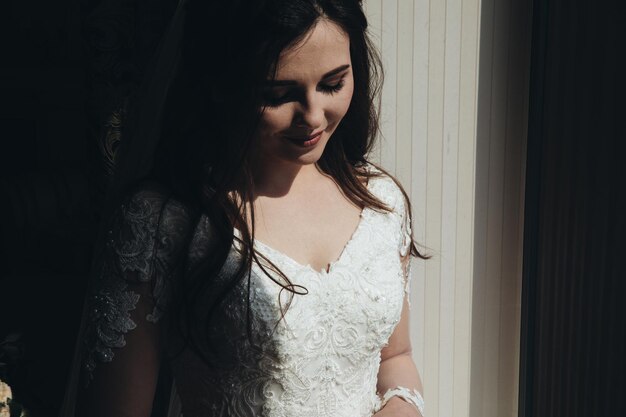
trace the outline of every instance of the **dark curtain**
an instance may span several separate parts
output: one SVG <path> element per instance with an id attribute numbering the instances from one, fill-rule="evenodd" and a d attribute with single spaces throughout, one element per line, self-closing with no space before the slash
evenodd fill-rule
<path id="1" fill-rule="evenodd" d="M 177 0 L 10 0 L 0 5 L 0 139 L 0 379 L 10 382 L 16 399 L 30 410 L 32 417 L 57 416 L 62 399 L 79 323 L 90 263 L 92 245 L 99 216 L 98 210 L 111 170 L 117 143 L 122 140 L 128 99 L 137 87 L 177 4 Z"/>
<path id="2" fill-rule="evenodd" d="M 624 123 L 626 91 L 626 15 L 623 4 L 616 2 L 574 2 L 559 0 L 535 0 L 534 10 L 527 176 L 524 269 L 520 417 L 626 416 L 624 396 L 626 364 L 625 287 L 626 276 L 625 253 L 626 131 Z"/>

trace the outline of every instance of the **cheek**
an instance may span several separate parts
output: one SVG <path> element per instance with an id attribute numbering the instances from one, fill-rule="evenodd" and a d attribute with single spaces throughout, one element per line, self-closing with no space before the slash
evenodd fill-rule
<path id="1" fill-rule="evenodd" d="M 338 123 L 346 114 L 350 106 L 352 98 L 353 92 L 353 85 L 351 81 L 348 86 L 348 83 L 341 92 L 333 98 L 333 102 L 329 109 L 329 117 L 334 123 Z"/>
<path id="2" fill-rule="evenodd" d="M 292 119 L 292 112 L 287 110 L 286 108 L 267 108 L 264 112 L 260 120 L 260 129 L 268 133 L 273 131 L 285 129 L 289 127 Z"/>

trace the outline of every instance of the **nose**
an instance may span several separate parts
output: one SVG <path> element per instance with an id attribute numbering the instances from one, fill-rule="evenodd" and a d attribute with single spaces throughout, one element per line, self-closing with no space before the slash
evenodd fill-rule
<path id="1" fill-rule="evenodd" d="M 325 115 L 324 113 L 323 98 L 318 96 L 314 93 L 312 94 L 307 94 L 299 104 L 294 116 L 296 126 L 314 130 L 323 125 Z"/>

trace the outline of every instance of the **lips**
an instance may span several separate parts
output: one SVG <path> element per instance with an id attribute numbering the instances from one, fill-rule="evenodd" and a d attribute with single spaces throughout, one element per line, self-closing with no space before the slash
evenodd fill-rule
<path id="1" fill-rule="evenodd" d="M 323 132 L 324 131 L 320 131 L 318 132 L 308 136 L 287 136 L 288 139 L 293 141 L 302 142 L 307 142 L 318 138 Z"/>
<path id="2" fill-rule="evenodd" d="M 300 147 L 307 148 L 314 146 L 318 143 L 322 135 L 323 131 L 319 131 L 319 132 L 308 136 L 292 137 L 286 136 L 287 140 L 291 142 Z"/>

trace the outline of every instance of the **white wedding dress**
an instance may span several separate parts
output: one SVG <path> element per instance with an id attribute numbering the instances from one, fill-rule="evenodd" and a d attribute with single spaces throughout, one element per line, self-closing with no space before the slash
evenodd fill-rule
<path id="1" fill-rule="evenodd" d="M 237 417 L 261 416 L 276 417 L 370 417 L 380 408 L 381 400 L 376 388 L 381 353 L 400 318 L 404 301 L 408 294 L 409 263 L 401 262 L 409 248 L 410 225 L 407 218 L 403 194 L 391 178 L 381 173 L 369 181 L 368 189 L 394 211 L 385 214 L 365 207 L 357 228 L 338 259 L 330 265 L 328 271 L 315 271 L 310 265 L 302 265 L 259 241 L 255 241 L 255 249 L 274 263 L 296 284 L 306 288 L 308 294 L 295 294 L 282 320 L 279 298 L 284 309 L 290 295 L 264 274 L 258 264 L 253 264 L 250 286 L 250 338 L 247 331 L 247 280 L 237 285 L 219 309 L 213 330 L 222 344 L 220 351 L 228 353 L 231 365 L 210 370 L 195 352 L 187 348 L 171 363 L 174 382 L 184 417 L 226 416 Z M 185 208 L 173 202 L 166 204 L 157 234 L 158 196 L 139 192 L 123 207 L 117 217 L 100 271 L 88 302 L 89 315 L 85 325 L 85 340 L 82 363 L 85 381 L 93 378 L 101 362 L 115 361 L 118 349 L 133 349 L 125 340 L 127 334 L 148 323 L 160 323 L 168 301 L 169 281 L 163 277 L 176 275 L 173 258 L 180 256 L 175 237 L 185 234 Z M 207 252 L 206 217 L 194 231 L 188 256 L 190 266 Z M 236 238 L 217 280 L 227 279 L 237 265 L 240 243 Z M 137 306 L 152 299 L 151 311 L 142 317 L 135 312 L 148 310 Z M 165 348 L 174 350 L 179 341 L 172 337 Z M 130 282 L 118 278 L 125 274 L 134 282 Z"/>

